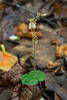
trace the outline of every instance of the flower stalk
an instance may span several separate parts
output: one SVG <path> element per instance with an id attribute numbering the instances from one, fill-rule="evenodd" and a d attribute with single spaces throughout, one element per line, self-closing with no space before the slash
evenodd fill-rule
<path id="1" fill-rule="evenodd" d="M 29 29 L 33 29 L 33 41 L 32 39 L 34 46 L 34 73 L 33 78 L 35 78 L 36 65 L 35 64 L 35 59 L 36 47 L 36 43 L 38 42 L 37 38 L 35 34 L 36 22 L 41 15 L 40 12 L 39 14 L 38 12 L 36 17 L 32 19 L 27 19 L 30 21 L 29 25 Z M 35 100 L 35 85 L 33 85 L 33 99 Z"/>
<path id="2" fill-rule="evenodd" d="M 34 37 L 33 36 L 34 42 L 34 76 L 32 77 L 35 77 L 35 49 L 36 51 L 35 44 L 35 37 L 36 39 L 35 34 L 35 29 L 33 29 L 33 33 Z"/>

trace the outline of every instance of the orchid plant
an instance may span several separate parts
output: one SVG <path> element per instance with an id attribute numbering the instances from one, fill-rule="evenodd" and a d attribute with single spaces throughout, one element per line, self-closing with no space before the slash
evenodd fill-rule
<path id="1" fill-rule="evenodd" d="M 30 21 L 29 25 L 29 29 L 33 29 L 33 41 L 32 39 L 34 46 L 34 70 L 30 71 L 28 74 L 24 74 L 21 79 L 22 84 L 29 85 L 33 85 L 33 86 L 37 84 L 39 84 L 37 83 L 43 81 L 47 78 L 46 77 L 45 73 L 39 70 L 36 70 L 35 61 L 35 56 L 36 46 L 35 46 L 38 41 L 38 39 L 36 35 L 35 34 L 36 22 L 40 15 L 41 16 L 40 12 L 39 14 L 38 12 L 36 17 L 32 19 L 27 19 Z M 35 95 L 35 90 L 34 93 Z"/>

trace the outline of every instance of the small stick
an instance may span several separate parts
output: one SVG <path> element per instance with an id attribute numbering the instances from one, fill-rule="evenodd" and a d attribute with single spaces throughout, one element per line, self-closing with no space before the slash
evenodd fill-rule
<path id="1" fill-rule="evenodd" d="M 36 16 L 37 14 L 37 13 L 25 7 L 21 7 L 20 5 L 16 4 L 16 5 L 6 1 L 7 2 L 3 2 L 13 7 L 16 7 L 28 12 L 29 13 L 30 13 Z M 51 26 L 55 27 L 57 25 L 55 23 L 48 19 L 42 16 L 40 16 L 40 19 L 44 20 L 46 22 Z"/>
<path id="2" fill-rule="evenodd" d="M 1 17 L 0 22 L 1 34 L 0 38 L 1 42 L 0 44 L 3 44 L 3 33 L 2 28 L 3 30 L 2 25 L 3 15 L 4 15 L 6 3 L 5 5 L 4 3 L 3 8 L 3 9 Z"/>

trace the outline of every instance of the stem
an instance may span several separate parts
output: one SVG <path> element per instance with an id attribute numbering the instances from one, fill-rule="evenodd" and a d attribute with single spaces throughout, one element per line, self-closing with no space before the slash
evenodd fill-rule
<path id="1" fill-rule="evenodd" d="M 35 100 L 35 85 L 33 85 L 33 100 Z"/>
<path id="2" fill-rule="evenodd" d="M 34 78 L 35 76 L 35 41 L 34 43 Z"/>
<path id="3" fill-rule="evenodd" d="M 33 77 L 35 78 L 35 29 L 33 29 L 33 34 L 34 38 L 33 36 L 34 42 L 34 73 Z M 33 85 L 33 99 L 35 100 L 35 85 Z"/>
<path id="4" fill-rule="evenodd" d="M 35 77 L 35 29 L 33 29 L 34 41 L 34 76 L 32 77 Z"/>

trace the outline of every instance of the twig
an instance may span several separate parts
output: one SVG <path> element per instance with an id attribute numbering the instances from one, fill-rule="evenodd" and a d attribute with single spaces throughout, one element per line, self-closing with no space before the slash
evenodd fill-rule
<path id="1" fill-rule="evenodd" d="M 67 18 L 53 18 L 49 19 L 52 21 L 67 21 Z"/>
<path id="2" fill-rule="evenodd" d="M 44 88 L 38 93 L 37 93 L 35 97 L 36 97 L 42 93 L 43 91 L 43 95 L 49 100 L 52 100 L 45 92 L 44 90 L 46 89 Z"/>
<path id="3" fill-rule="evenodd" d="M 21 7 L 20 5 L 16 4 L 16 5 L 6 1 L 6 2 L 3 3 L 7 3 L 5 4 L 9 5 L 13 7 L 16 7 L 28 12 L 28 13 L 32 14 L 36 16 L 38 14 L 36 12 L 32 11 L 32 10 L 25 7 Z M 55 27 L 57 25 L 55 23 L 48 19 L 42 16 L 40 16 L 40 19 L 44 20 L 46 22 L 51 26 Z"/>
<path id="4" fill-rule="evenodd" d="M 4 43 L 3 42 L 3 33 L 2 28 L 3 30 L 2 26 L 2 22 L 5 9 L 5 3 L 3 6 L 3 9 L 0 20 L 0 24 L 1 32 L 0 30 L 1 34 L 0 39 L 1 43 L 0 44 Z"/>

